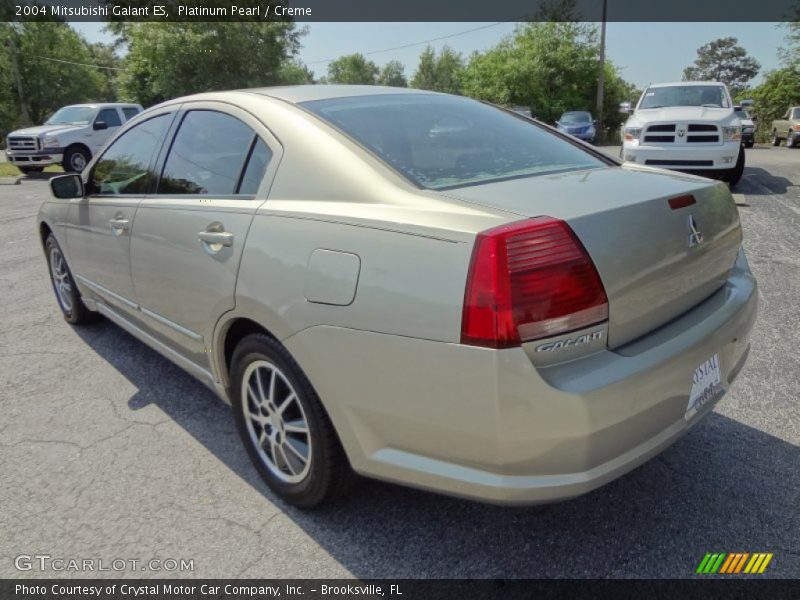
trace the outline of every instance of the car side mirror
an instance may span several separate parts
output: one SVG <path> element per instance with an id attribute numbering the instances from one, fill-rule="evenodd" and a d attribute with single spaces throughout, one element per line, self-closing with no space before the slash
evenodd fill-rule
<path id="1" fill-rule="evenodd" d="M 96 121 L 93 126 L 94 131 L 95 130 L 104 130 L 108 129 L 108 125 L 106 122 L 102 121 Z"/>
<path id="2" fill-rule="evenodd" d="M 74 173 L 55 177 L 49 180 L 51 191 L 54 197 L 60 199 L 72 199 L 83 198 L 85 195 L 85 190 L 81 175 Z"/>

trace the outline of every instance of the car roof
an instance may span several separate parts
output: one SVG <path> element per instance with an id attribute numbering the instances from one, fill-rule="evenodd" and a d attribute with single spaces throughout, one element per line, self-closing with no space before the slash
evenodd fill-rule
<path id="1" fill-rule="evenodd" d="M 648 86 L 649 88 L 670 87 L 679 86 L 683 87 L 702 86 L 723 86 L 722 82 L 714 81 L 682 81 L 678 82 L 674 82 L 651 84 Z"/>
<path id="2" fill-rule="evenodd" d="M 393 94 L 416 94 L 439 95 L 438 93 L 424 90 L 384 86 L 366 85 L 343 85 L 315 84 L 313 85 L 282 86 L 237 90 L 271 97 L 295 104 L 315 100 L 323 100 L 348 97 Z"/>

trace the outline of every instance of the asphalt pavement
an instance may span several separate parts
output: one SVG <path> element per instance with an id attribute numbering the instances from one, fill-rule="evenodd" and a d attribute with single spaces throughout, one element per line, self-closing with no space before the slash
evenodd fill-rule
<path id="1" fill-rule="evenodd" d="M 800 577 L 800 309 L 800 150 L 761 147 L 748 151 L 746 175 L 736 189 L 750 263 L 760 283 L 762 302 L 749 360 L 730 393 L 705 420 L 666 452 L 619 480 L 576 500 L 540 508 L 500 508 L 366 480 L 342 503 L 308 514 L 277 501 L 258 477 L 239 442 L 230 412 L 210 391 L 107 320 L 84 328 L 71 328 L 59 315 L 36 232 L 35 213 L 48 192 L 44 179 L 23 179 L 20 185 L 0 185 L 0 281 L 4 293 L 0 324 L 0 577 L 90 576 L 447 578 L 456 577 L 691 577 L 706 552 L 774 552 L 774 557 L 763 577 Z M 15 568 L 15 557 L 37 554 L 66 559 L 145 560 L 152 558 L 193 560 L 193 570 L 173 572 L 131 569 L 98 573 Z"/>

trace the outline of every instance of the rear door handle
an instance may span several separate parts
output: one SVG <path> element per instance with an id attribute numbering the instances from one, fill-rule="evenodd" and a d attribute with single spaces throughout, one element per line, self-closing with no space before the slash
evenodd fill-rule
<path id="1" fill-rule="evenodd" d="M 198 233 L 198 239 L 205 244 L 209 246 L 213 250 L 219 250 L 219 248 L 214 248 L 214 246 L 222 246 L 229 247 L 233 245 L 234 238 L 234 234 L 226 231 L 202 231 Z"/>
<path id="2" fill-rule="evenodd" d="M 114 218 L 109 221 L 112 230 L 115 235 L 121 235 L 124 231 L 128 229 L 130 221 L 128 219 L 120 218 Z"/>

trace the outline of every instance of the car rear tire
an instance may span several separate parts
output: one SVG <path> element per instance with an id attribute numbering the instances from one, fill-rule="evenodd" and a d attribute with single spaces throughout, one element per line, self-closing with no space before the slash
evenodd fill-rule
<path id="1" fill-rule="evenodd" d="M 776 147 L 780 145 L 780 138 L 778 135 L 777 130 L 773 130 L 772 137 L 771 141 L 772 145 Z"/>
<path id="2" fill-rule="evenodd" d="M 23 174 L 38 173 L 39 173 L 43 171 L 44 167 L 19 166 L 17 167 Z"/>
<path id="3" fill-rule="evenodd" d="M 50 277 L 59 307 L 65 320 L 69 323 L 75 325 L 85 324 L 93 320 L 95 313 L 91 312 L 84 304 L 62 251 L 52 233 L 47 236 L 45 244 L 45 250 Z"/>
<path id="4" fill-rule="evenodd" d="M 741 178 L 743 174 L 745 163 L 745 156 L 744 149 L 740 147 L 737 159 L 736 166 L 732 169 L 726 171 L 723 178 L 731 187 L 737 184 Z"/>
<path id="5" fill-rule="evenodd" d="M 236 346 L 231 363 L 231 398 L 236 426 L 249 456 L 260 475 L 274 493 L 285 501 L 300 508 L 312 508 L 340 497 L 352 486 L 355 476 L 332 424 L 315 391 L 300 367 L 281 344 L 265 334 L 250 334 Z"/>
<path id="6" fill-rule="evenodd" d="M 85 168 L 91 158 L 88 151 L 80 147 L 71 147 L 66 150 L 63 158 L 62 167 L 65 172 L 70 172 L 81 173 Z"/>

